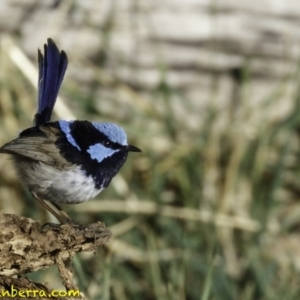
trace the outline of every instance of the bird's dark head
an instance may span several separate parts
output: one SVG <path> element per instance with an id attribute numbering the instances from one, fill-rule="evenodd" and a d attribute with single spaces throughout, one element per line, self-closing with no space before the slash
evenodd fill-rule
<path id="1" fill-rule="evenodd" d="M 93 160 L 96 160 L 99 164 L 105 159 L 117 153 L 122 153 L 127 155 L 128 152 L 140 152 L 141 150 L 134 146 L 128 144 L 127 140 L 127 136 L 123 128 L 113 123 L 103 123 L 83 121 L 68 121 L 60 120 L 58 123 L 68 143 L 74 150 L 78 150 L 80 153 L 85 154 Z"/>
<path id="2" fill-rule="evenodd" d="M 126 154 L 131 151 L 132 152 L 141 152 L 140 149 L 132 145 L 128 145 L 127 136 L 123 128 L 115 124 L 109 123 L 102 123 L 92 122 L 91 124 L 97 129 L 99 133 L 97 135 L 99 138 L 97 142 L 89 147 L 87 151 L 91 156 L 92 159 L 96 159 L 99 163 L 104 159 L 117 153 L 118 152 Z"/>
<path id="3" fill-rule="evenodd" d="M 127 136 L 124 130 L 116 124 L 108 123 L 102 123 L 83 121 L 68 121 L 60 120 L 58 123 L 63 135 L 56 144 L 61 151 L 62 156 L 70 162 L 77 165 L 81 165 L 88 175 L 92 175 L 99 183 L 99 187 L 103 183 L 106 187 L 114 176 L 115 176 L 126 160 L 128 152 L 140 152 L 141 150 L 134 146 L 128 144 L 127 140 Z"/>

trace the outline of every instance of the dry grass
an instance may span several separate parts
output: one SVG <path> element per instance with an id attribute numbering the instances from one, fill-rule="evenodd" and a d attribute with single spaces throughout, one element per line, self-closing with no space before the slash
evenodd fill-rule
<path id="1" fill-rule="evenodd" d="M 251 76 L 246 76 L 240 84 L 241 98 L 236 106 L 220 110 L 214 101 L 207 109 L 204 125 L 196 130 L 188 127 L 183 119 L 178 119 L 172 108 L 172 100 L 181 96 L 163 81 L 152 93 L 153 102 L 149 103 L 133 89 L 114 78 L 109 78 L 90 63 L 97 84 L 112 89 L 117 96 L 113 104 L 128 113 L 130 117 L 117 113 L 97 116 L 100 92 L 85 100 L 85 90 L 67 80 L 63 86 L 63 93 L 68 103 L 75 103 L 79 109 L 70 112 L 67 104 L 61 100 L 56 107 L 55 113 L 57 118 L 72 118 L 73 114 L 82 118 L 99 120 L 107 118 L 126 127 L 129 139 L 144 150 L 141 155 L 132 155 L 110 187 L 93 201 L 74 207 L 67 208 L 76 219 L 85 223 L 101 220 L 111 227 L 114 237 L 109 246 L 100 253 L 78 256 L 74 264 L 80 288 L 92 299 L 294 299 L 300 298 L 299 283 L 299 273 L 300 269 L 298 232 L 300 216 L 299 153 L 299 69 L 293 70 L 264 101 L 250 101 Z M 19 130 L 29 126 L 34 112 L 36 72 L 22 51 L 7 38 L 1 42 L 0 63 L 0 145 L 15 137 Z M 0 160 L 0 202 L 4 211 L 29 216 L 33 218 L 47 220 L 44 211 L 23 191 L 7 156 L 1 155 Z M 59 285 L 54 269 L 31 275 L 37 280 L 50 282 L 52 286 Z M 285 115 L 279 117 L 272 114 L 274 106 L 280 106 L 284 100 L 290 105 Z M 251 64 L 244 68 L 251 75 Z"/>

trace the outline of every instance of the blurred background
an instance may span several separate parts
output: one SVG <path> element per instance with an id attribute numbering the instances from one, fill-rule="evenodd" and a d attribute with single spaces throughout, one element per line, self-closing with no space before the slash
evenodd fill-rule
<path id="1" fill-rule="evenodd" d="M 113 237 L 108 246 L 95 253 L 78 254 L 74 260 L 74 270 L 78 286 L 88 299 L 148 300 L 153 299 L 244 299 L 300 299 L 300 156 L 300 2 L 288 0 L 217 1 L 199 0 L 114 0 L 64 0 L 1 0 L 0 5 L 0 144 L 10 141 L 23 129 L 31 126 L 36 104 L 37 52 L 50 36 L 69 56 L 69 66 L 53 119 L 80 119 L 115 122 L 126 129 L 130 143 L 140 147 L 144 152 L 131 155 L 119 174 L 108 188 L 95 199 L 80 205 L 65 206 L 65 210 L 76 220 L 84 224 L 101 221 L 112 229 Z M 6 213 L 13 213 L 45 222 L 54 220 L 21 186 L 8 155 L 0 155 L 0 207 Z M 56 266 L 28 275 L 34 281 L 47 282 L 52 289 L 62 287 Z"/>

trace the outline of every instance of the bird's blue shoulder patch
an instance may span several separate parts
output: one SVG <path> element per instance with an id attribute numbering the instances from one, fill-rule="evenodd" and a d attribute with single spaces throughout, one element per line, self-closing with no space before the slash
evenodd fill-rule
<path id="1" fill-rule="evenodd" d="M 65 135 L 69 143 L 71 144 L 79 150 L 81 151 L 80 147 L 77 144 L 71 133 L 70 125 L 75 121 L 70 121 L 60 120 L 58 121 L 60 128 Z"/>

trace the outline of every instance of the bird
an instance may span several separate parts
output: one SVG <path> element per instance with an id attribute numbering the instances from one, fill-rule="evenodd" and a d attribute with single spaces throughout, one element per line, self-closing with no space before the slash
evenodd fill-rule
<path id="1" fill-rule="evenodd" d="M 65 51 L 60 51 L 52 39 L 48 38 L 44 46 L 44 54 L 38 48 L 38 64 L 39 68 L 38 79 L 38 93 L 37 110 L 34 116 L 33 126 L 20 132 L 18 137 L 0 147 L 0 153 L 10 154 L 19 179 L 32 195 L 36 199 L 63 224 L 72 220 L 61 208 L 60 204 L 80 204 L 93 198 L 106 188 L 125 162 L 129 152 L 142 152 L 135 146 L 128 144 L 126 133 L 123 128 L 113 123 L 97 122 L 92 122 L 85 120 L 65 120 L 51 121 L 51 116 L 68 64 L 68 59 Z M 50 202 L 54 208 L 45 202 Z"/>

